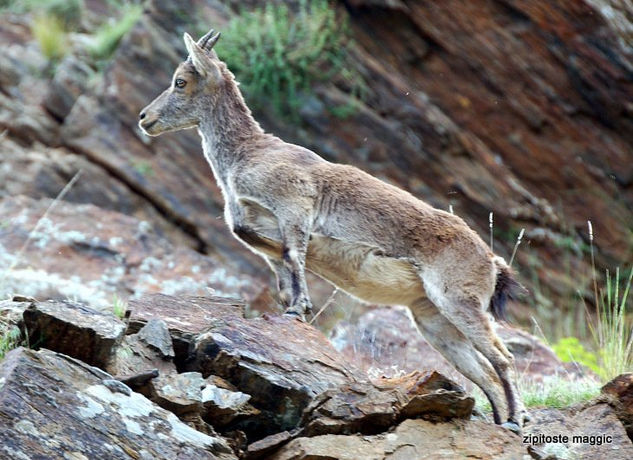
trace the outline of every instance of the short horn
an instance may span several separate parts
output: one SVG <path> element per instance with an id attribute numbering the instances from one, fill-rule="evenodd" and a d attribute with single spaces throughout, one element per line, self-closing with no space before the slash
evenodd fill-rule
<path id="1" fill-rule="evenodd" d="M 215 35 L 208 40 L 207 44 L 205 49 L 212 50 L 215 45 L 219 39 L 221 35 L 220 31 L 219 33 L 218 31 Z"/>
<path id="2" fill-rule="evenodd" d="M 199 39 L 197 43 L 202 49 L 205 49 L 205 47 L 210 38 L 212 37 L 214 33 L 214 29 L 211 29 L 211 30 Z"/>

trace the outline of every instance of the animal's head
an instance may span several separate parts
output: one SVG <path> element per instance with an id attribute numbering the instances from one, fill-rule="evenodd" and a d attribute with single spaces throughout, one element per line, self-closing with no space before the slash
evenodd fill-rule
<path id="1" fill-rule="evenodd" d="M 220 32 L 216 33 L 212 29 L 196 43 L 189 34 L 184 33 L 184 40 L 189 55 L 187 59 L 179 65 L 173 75 L 171 85 L 139 113 L 139 125 L 144 132 L 152 136 L 157 136 L 165 132 L 191 128 L 198 126 L 202 118 L 213 106 L 223 82 L 223 75 L 221 69 L 221 64 L 213 48 L 220 36 Z"/>

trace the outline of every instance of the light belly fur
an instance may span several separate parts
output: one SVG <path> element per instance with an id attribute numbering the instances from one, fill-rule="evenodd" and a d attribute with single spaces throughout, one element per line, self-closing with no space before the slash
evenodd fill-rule
<path id="1" fill-rule="evenodd" d="M 390 305 L 398 304 L 403 305 L 408 305 L 421 298 L 425 297 L 422 281 L 414 267 L 409 261 L 383 255 L 379 249 L 360 243 L 348 242 L 313 233 L 309 243 L 306 261 L 306 268 L 323 278 L 331 282 L 348 293 L 364 301 L 371 303 Z"/>

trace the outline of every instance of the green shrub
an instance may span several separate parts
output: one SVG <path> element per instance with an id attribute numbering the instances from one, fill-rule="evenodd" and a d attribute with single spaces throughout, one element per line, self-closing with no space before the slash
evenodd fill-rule
<path id="1" fill-rule="evenodd" d="M 244 11 L 230 21 L 225 31 L 219 53 L 244 87 L 244 92 L 250 103 L 259 108 L 272 106 L 278 115 L 287 115 L 296 119 L 300 101 L 300 93 L 308 90 L 312 83 L 342 75 L 349 44 L 349 30 L 346 22 L 337 18 L 335 9 L 331 7 L 326 0 L 316 0 L 311 2 L 299 1 L 298 10 L 293 14 L 285 4 L 270 4 L 252 11 Z"/>
<path id="2" fill-rule="evenodd" d="M 60 20 L 53 16 L 39 15 L 33 21 L 31 28 L 32 34 L 37 41 L 45 57 L 52 62 L 56 62 L 66 54 L 68 46 L 66 32 Z"/>
<path id="3" fill-rule="evenodd" d="M 585 349 L 585 348 L 576 337 L 564 337 L 551 347 L 558 357 L 564 362 L 575 362 L 583 365 L 600 374 L 600 368 L 598 362 L 598 357 L 593 353 Z"/>
<path id="4" fill-rule="evenodd" d="M 120 41 L 134 25 L 142 15 L 142 6 L 134 4 L 126 6 L 121 17 L 114 21 L 105 23 L 98 29 L 93 37 L 92 43 L 87 50 L 93 58 L 99 60 L 106 60 L 110 58 L 118 46 Z"/>

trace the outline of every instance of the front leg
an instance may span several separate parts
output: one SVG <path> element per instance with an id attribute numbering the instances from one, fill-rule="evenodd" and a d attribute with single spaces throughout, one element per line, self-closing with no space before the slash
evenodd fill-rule
<path id="1" fill-rule="evenodd" d="M 279 219 L 282 242 L 282 258 L 272 264 L 277 276 L 281 302 L 287 307 L 285 313 L 298 315 L 302 317 L 313 308 L 309 297 L 305 273 L 305 262 L 309 238 L 310 222 L 308 218 L 304 220 L 295 218 L 293 219 Z"/>

